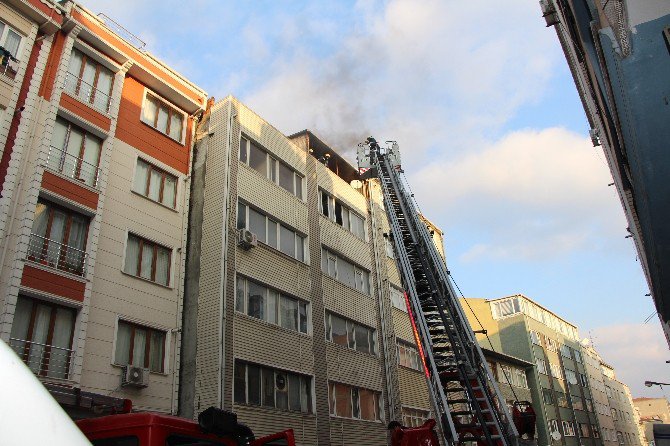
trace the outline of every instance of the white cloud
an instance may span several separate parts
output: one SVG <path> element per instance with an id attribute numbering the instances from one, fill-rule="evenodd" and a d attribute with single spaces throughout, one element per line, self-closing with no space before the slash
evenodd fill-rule
<path id="1" fill-rule="evenodd" d="M 663 397 L 658 387 L 648 388 L 643 385 L 646 380 L 661 382 L 667 382 L 668 370 L 669 365 L 664 362 L 670 358 L 670 354 L 659 321 L 655 319 L 646 324 L 640 323 L 631 323 L 603 326 L 595 328 L 591 331 L 594 344 L 604 361 L 608 363 L 614 367 L 617 378 L 629 386 L 633 397 Z"/>

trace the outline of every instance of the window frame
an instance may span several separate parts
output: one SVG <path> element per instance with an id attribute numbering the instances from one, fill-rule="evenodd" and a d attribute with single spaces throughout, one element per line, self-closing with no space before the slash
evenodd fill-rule
<path id="1" fill-rule="evenodd" d="M 384 417 L 382 399 L 382 393 L 374 390 L 351 385 L 329 380 L 328 383 L 329 409 L 329 416 L 333 417 L 374 422 L 383 422 Z M 335 386 L 343 386 L 349 389 L 349 397 L 352 417 L 337 414 L 337 400 Z M 375 419 L 363 418 L 361 404 L 361 391 L 370 392 L 374 399 Z"/>
<path id="2" fill-rule="evenodd" d="M 325 325 L 326 323 L 326 340 L 334 344 L 339 345 L 358 352 L 368 354 L 376 357 L 378 354 L 377 329 L 373 328 L 335 313 L 329 310 L 326 310 Z M 347 337 L 347 345 L 341 344 L 333 340 L 332 327 L 332 317 L 335 317 L 345 322 Z M 372 342 L 371 351 L 359 350 L 357 344 L 355 330 L 359 327 L 368 331 L 368 346 Z M 353 333 L 350 330 L 350 325 L 352 325 Z"/>
<path id="3" fill-rule="evenodd" d="M 165 360 L 170 356 L 168 352 L 169 346 L 170 330 L 148 325 L 121 316 L 117 317 L 113 347 L 113 357 L 112 364 L 118 366 L 136 366 L 132 364 L 135 331 L 136 327 L 142 329 L 151 334 L 146 336 L 144 355 L 144 363 L 141 367 L 148 369 L 150 373 L 165 375 L 169 374 L 168 365 Z M 128 345 L 129 350 L 128 355 L 128 364 L 123 364 L 118 362 L 117 358 L 119 326 L 123 324 L 130 326 L 132 330 Z M 161 370 L 151 370 L 151 340 L 153 336 L 153 332 L 163 333 L 163 346 L 162 357 L 160 362 Z"/>
<path id="4" fill-rule="evenodd" d="M 306 198 L 305 193 L 305 177 L 287 163 L 283 161 L 275 155 L 270 153 L 265 147 L 243 133 L 242 133 L 239 144 L 238 157 L 238 161 L 253 170 L 263 175 L 259 170 L 250 165 L 250 152 L 252 143 L 259 151 L 264 153 L 266 157 L 265 168 L 266 166 L 265 178 L 269 181 L 291 194 L 300 200 L 304 202 Z M 280 164 L 292 172 L 293 176 L 293 191 L 286 189 L 280 182 L 279 172 Z M 244 159 L 241 158 L 244 146 Z M 241 141 L 246 141 L 245 145 Z"/>
<path id="5" fill-rule="evenodd" d="M 136 160 L 135 167 L 133 174 L 133 180 L 131 188 L 131 191 L 153 202 L 173 210 L 176 210 L 177 206 L 177 199 L 179 187 L 179 177 L 159 167 L 143 158 L 138 156 Z M 144 186 L 144 193 L 136 189 L 136 176 L 140 162 L 148 166 L 146 183 Z M 175 181 L 173 202 L 171 206 L 163 203 L 163 197 L 166 180 L 167 178 L 171 178 Z M 159 199 L 155 200 L 149 196 L 152 175 L 151 174 L 154 170 L 160 174 Z"/>
<path id="6" fill-rule="evenodd" d="M 188 114 L 183 111 L 178 107 L 145 86 L 143 95 L 142 106 L 140 112 L 140 121 L 174 141 L 178 142 L 179 144 L 184 145 L 185 136 L 188 118 Z M 158 103 L 156 116 L 153 123 L 152 123 L 145 119 L 144 112 L 148 102 L 150 101 L 149 96 Z M 176 139 L 170 135 L 172 120 L 172 114 L 180 115 L 182 119 L 181 129 L 179 139 Z M 167 109 L 167 124 L 165 132 L 158 128 L 158 118 L 161 105 Z"/>
<path id="7" fill-rule="evenodd" d="M 367 241 L 366 218 L 362 216 L 341 200 L 335 197 L 329 192 L 322 188 L 319 188 L 319 211 L 321 215 L 354 235 L 359 239 L 366 242 Z M 354 217 L 362 221 L 362 234 L 357 233 L 355 229 L 354 219 L 351 217 Z M 340 208 L 340 218 L 341 222 L 337 222 L 337 208 L 338 204 Z M 344 223 L 344 214 L 345 210 L 347 214 L 347 227 Z M 324 200 L 327 201 L 327 214 L 324 210 Z M 387 249 L 386 247 L 388 257 L 388 247 Z"/>
<path id="8" fill-rule="evenodd" d="M 85 52 L 75 47 L 73 47 L 70 54 L 70 60 L 75 51 L 76 52 L 80 53 L 82 62 L 78 73 L 71 73 L 68 66 L 67 74 L 75 75 L 77 80 L 75 90 L 72 94 L 79 100 L 94 107 L 95 93 L 99 91 L 102 93 L 107 95 L 107 102 L 105 107 L 106 113 L 109 113 L 114 85 L 115 73 L 102 63 L 101 63 L 99 59 L 91 56 Z M 88 101 L 83 101 L 80 95 L 79 95 L 82 83 L 87 84 L 83 80 L 83 74 L 87 61 L 91 61 L 95 66 L 95 73 L 93 83 L 91 86 L 93 89 Z M 111 79 L 109 90 L 106 92 L 98 88 L 98 84 L 100 73 L 103 69 L 109 72 Z"/>
<path id="9" fill-rule="evenodd" d="M 396 349 L 398 358 L 397 362 L 399 366 L 407 368 L 411 370 L 419 371 L 419 372 L 423 371 L 422 364 L 422 360 L 420 356 L 419 350 L 413 345 L 405 341 L 401 340 L 397 338 L 396 343 Z M 405 349 L 405 357 L 409 359 L 409 364 L 403 364 L 402 357 L 402 353 L 401 349 Z M 415 363 L 415 366 L 412 364 Z"/>
<path id="10" fill-rule="evenodd" d="M 391 301 L 393 307 L 408 314 L 407 304 L 404 291 L 397 288 L 391 285 L 390 286 L 389 297 Z M 394 299 L 394 293 L 399 297 Z"/>
<path id="11" fill-rule="evenodd" d="M 168 288 L 172 288 L 172 275 L 173 249 L 162 244 L 131 231 L 127 231 L 126 242 L 125 241 L 122 272 L 131 276 L 163 286 Z M 127 256 L 128 244 L 130 237 L 134 237 L 139 240 L 139 244 L 137 264 L 137 273 L 134 273 L 127 271 Z M 167 278 L 167 283 L 163 284 L 155 280 L 156 274 L 156 264 L 158 256 L 158 248 L 161 248 L 167 251 L 168 255 L 166 278 Z M 152 256 L 151 278 L 141 277 L 142 267 L 142 255 L 145 243 L 153 245 L 154 249 Z"/>
<path id="12" fill-rule="evenodd" d="M 574 423 L 570 421 L 562 421 L 563 432 L 566 437 L 572 437 L 576 436 L 575 434 L 575 430 Z"/>
<path id="13" fill-rule="evenodd" d="M 61 152 L 61 158 L 59 161 L 57 170 L 48 165 L 50 160 L 47 161 L 47 168 L 58 172 L 70 178 L 79 180 L 83 179 L 85 185 L 98 189 L 100 165 L 104 140 L 96 135 L 78 125 L 75 124 L 61 116 L 57 116 L 55 123 L 61 122 L 66 127 L 65 138 L 62 143 L 62 147 L 54 145 L 53 141 L 50 142 L 50 147 L 54 147 Z M 64 172 L 67 151 L 72 133 L 73 127 L 84 134 L 82 140 L 76 159 L 77 163 L 73 177 Z M 89 139 L 97 143 L 98 152 L 97 153 L 97 164 L 94 166 L 84 160 L 84 155 L 87 145 Z M 81 177 L 82 169 L 82 162 L 95 167 L 95 173 L 94 184 L 90 185 L 86 184 L 85 179 Z"/>
<path id="14" fill-rule="evenodd" d="M 339 282 L 340 283 L 368 296 L 371 296 L 370 271 L 349 260 L 342 257 L 324 246 L 322 246 L 321 255 L 321 268 L 323 273 Z M 341 280 L 339 270 L 338 263 L 341 261 L 352 265 L 354 272 L 354 284 L 352 285 Z M 334 260 L 335 275 L 330 274 L 330 260 Z M 357 288 L 359 276 L 360 278 L 361 289 Z M 324 265 L 327 267 L 324 272 Z M 324 263 L 324 257 L 326 259 L 325 265 Z"/>
<path id="15" fill-rule="evenodd" d="M 432 412 L 429 410 L 407 406 L 401 406 L 401 417 L 403 426 L 408 427 L 418 427 L 424 424 L 428 419 L 432 418 L 431 416 Z"/>
<path id="16" fill-rule="evenodd" d="M 5 27 L 0 35 L 0 45 L 5 49 L 6 40 L 10 30 L 16 34 L 20 37 L 18 48 L 17 46 L 16 54 L 12 55 L 20 64 L 21 58 L 18 56 L 22 55 L 22 52 L 26 36 L 13 26 L 9 24 L 6 20 L 0 20 L 0 21 Z"/>

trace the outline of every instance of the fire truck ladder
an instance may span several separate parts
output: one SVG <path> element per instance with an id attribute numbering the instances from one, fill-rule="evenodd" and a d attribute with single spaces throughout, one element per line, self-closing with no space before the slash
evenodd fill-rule
<path id="1" fill-rule="evenodd" d="M 406 294 L 432 400 L 446 441 L 452 445 L 470 441 L 489 446 L 513 446 L 518 444 L 518 435 L 509 412 L 490 371 L 449 279 L 449 273 L 433 242 L 427 227 L 421 220 L 411 195 L 407 193 L 400 177 L 400 159 L 396 144 L 388 148 L 381 148 L 372 137 L 359 147 L 359 166 L 370 168 L 369 175 L 378 177 L 381 184 L 397 260 Z"/>

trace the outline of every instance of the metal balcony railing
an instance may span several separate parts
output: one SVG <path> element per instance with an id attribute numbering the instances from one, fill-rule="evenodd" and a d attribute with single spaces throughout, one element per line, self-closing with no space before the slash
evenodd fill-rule
<path id="1" fill-rule="evenodd" d="M 111 103 L 109 94 L 84 81 L 84 80 L 71 73 L 67 73 L 64 85 L 64 90 L 69 94 L 77 98 L 81 101 L 90 105 L 95 109 L 103 113 L 109 113 L 110 105 Z"/>
<path id="2" fill-rule="evenodd" d="M 82 182 L 87 185 L 96 188 L 98 187 L 98 183 L 100 170 L 97 165 L 94 165 L 83 160 L 56 147 L 50 146 L 47 160 L 46 167 L 50 169 L 61 173 L 69 177 Z"/>
<path id="3" fill-rule="evenodd" d="M 86 271 L 87 253 L 80 249 L 57 242 L 35 234 L 31 234 L 27 255 L 28 260 L 80 276 L 84 276 Z"/>
<path id="4" fill-rule="evenodd" d="M 14 350 L 24 363 L 37 375 L 52 378 L 68 379 L 73 350 L 66 348 L 30 341 L 10 337 L 9 342 L 10 347 Z"/>
<path id="5" fill-rule="evenodd" d="M 12 56 L 11 52 L 4 48 L 5 47 L 0 46 L 0 73 L 14 80 L 14 78 L 18 70 L 18 59 Z"/>

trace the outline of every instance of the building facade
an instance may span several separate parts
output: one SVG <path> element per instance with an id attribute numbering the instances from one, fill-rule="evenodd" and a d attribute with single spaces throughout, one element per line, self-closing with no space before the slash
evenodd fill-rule
<path id="1" fill-rule="evenodd" d="M 74 390 L 93 395 L 131 399 L 136 409 L 174 413 L 178 373 L 186 225 L 194 116 L 204 110 L 207 94 L 145 51 L 134 36 L 114 31 L 119 28 L 105 16 L 97 16 L 73 2 L 14 0 L 0 4 L 0 42 L 3 58 L 0 80 L 0 278 L 0 339 L 7 342 L 44 383 L 63 392 Z M 134 365 L 136 376 L 127 375 Z"/>
<path id="2" fill-rule="evenodd" d="M 639 426 L 644 445 L 654 445 L 653 424 L 670 424 L 670 405 L 666 398 L 636 398 L 632 401 L 639 418 Z"/>
<path id="3" fill-rule="evenodd" d="M 614 425 L 617 442 L 621 445 L 641 446 L 642 442 L 640 436 L 638 427 L 639 421 L 628 386 L 617 379 L 614 370 L 610 365 L 601 360 L 601 368 L 606 392 Z"/>
<path id="4" fill-rule="evenodd" d="M 667 203 L 670 198 L 670 186 L 666 180 L 670 172 L 670 159 L 665 148 L 670 137 L 670 110 L 667 106 L 668 85 L 667 80 L 670 75 L 670 4 L 663 0 L 638 1 L 634 0 L 609 1 L 605 0 L 540 0 L 547 26 L 554 26 L 568 63 L 590 125 L 593 144 L 602 146 L 628 222 L 628 228 L 622 228 L 622 233 L 633 238 L 661 323 L 670 344 L 670 276 L 667 272 L 670 267 L 670 231 L 665 223 L 670 216 Z"/>

